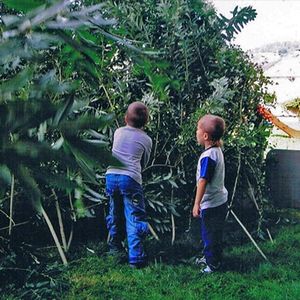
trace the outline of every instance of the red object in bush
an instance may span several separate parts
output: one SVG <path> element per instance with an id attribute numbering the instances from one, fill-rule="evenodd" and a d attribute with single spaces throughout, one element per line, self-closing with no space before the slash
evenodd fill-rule
<path id="1" fill-rule="evenodd" d="M 268 121 L 272 121 L 272 118 L 273 116 L 269 109 L 266 108 L 262 105 L 258 105 L 257 110 L 258 112 L 264 119 Z"/>

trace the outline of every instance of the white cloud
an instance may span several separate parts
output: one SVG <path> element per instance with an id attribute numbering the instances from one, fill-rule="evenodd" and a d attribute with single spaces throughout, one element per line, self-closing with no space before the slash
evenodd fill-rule
<path id="1" fill-rule="evenodd" d="M 299 16 L 300 12 L 300 1 L 296 0 L 251 0 L 210 0 L 214 5 L 218 11 L 226 16 L 230 16 L 230 12 L 237 6 L 242 7 L 250 5 L 257 10 L 257 16 L 255 20 L 248 23 L 237 37 L 235 43 L 240 45 L 245 50 L 253 49 L 271 43 L 281 41 L 300 41 L 300 20 Z"/>

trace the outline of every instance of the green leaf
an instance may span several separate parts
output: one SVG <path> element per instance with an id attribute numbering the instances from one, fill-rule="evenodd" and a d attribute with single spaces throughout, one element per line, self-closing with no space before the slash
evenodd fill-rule
<path id="1" fill-rule="evenodd" d="M 64 142 L 64 138 L 62 137 L 61 136 L 58 140 L 51 145 L 54 150 L 58 150 L 62 147 Z"/>
<path id="2" fill-rule="evenodd" d="M 78 184 L 75 182 L 69 179 L 64 175 L 56 174 L 52 174 L 48 172 L 42 171 L 41 171 L 37 173 L 36 178 L 37 178 L 42 181 L 46 184 L 64 191 L 68 191 L 78 188 Z"/>
<path id="3" fill-rule="evenodd" d="M 70 95 L 63 105 L 58 109 L 54 118 L 53 123 L 54 126 L 58 125 L 58 124 L 67 117 L 70 112 L 74 102 L 74 95 Z"/>
<path id="4" fill-rule="evenodd" d="M 82 218 L 86 216 L 86 209 L 83 203 L 82 199 L 76 199 L 75 203 L 74 204 L 74 208 L 75 206 L 76 213 L 79 218 Z"/>
<path id="5" fill-rule="evenodd" d="M 11 183 L 11 174 L 9 169 L 6 165 L 2 165 L 1 163 L 0 168 L 0 182 L 2 182 L 7 185 L 10 185 Z"/>
<path id="6" fill-rule="evenodd" d="M 98 130 L 103 128 L 111 123 L 113 119 L 113 115 L 103 115 L 97 118 L 96 118 L 92 116 L 84 115 L 73 121 L 70 121 L 64 122 L 59 126 L 64 135 L 69 136 L 75 136 L 77 135 L 79 131 L 88 130 L 92 129 L 93 130 Z"/>
<path id="7" fill-rule="evenodd" d="M 17 100 L 6 103 L 0 103 L 0 127 L 3 132 L 13 133 L 22 132 L 27 132 L 29 129 L 37 127 L 43 122 L 49 118 L 53 116 L 56 110 L 55 106 L 49 101 L 44 100 L 40 101 L 20 101 Z M 47 109 L 44 108 L 47 107 Z"/>
<path id="8" fill-rule="evenodd" d="M 4 98 L 5 93 L 12 92 L 14 92 L 18 90 L 31 80 L 33 77 L 33 69 L 29 67 L 27 67 L 19 73 L 13 78 L 3 82 L 0 86 L 0 90 L 1 94 L 0 95 L 0 100 L 3 96 Z"/>
<path id="9" fill-rule="evenodd" d="M 33 177 L 31 173 L 28 168 L 27 168 L 23 165 L 19 165 L 14 168 L 14 173 L 20 182 L 27 192 L 27 197 L 32 200 L 32 203 L 38 212 L 41 212 L 41 192 L 36 181 Z"/>
<path id="10" fill-rule="evenodd" d="M 82 162 L 91 169 L 95 168 L 95 163 L 97 168 L 102 168 L 100 167 L 104 166 L 112 165 L 121 167 L 122 165 L 116 158 L 112 156 L 111 152 L 104 148 L 103 149 L 104 144 L 100 144 L 90 143 L 85 141 L 78 138 L 70 140 L 68 140 L 68 144 L 72 152 L 76 154 L 76 158 L 81 162 Z"/>
<path id="11" fill-rule="evenodd" d="M 21 11 L 26 13 L 44 4 L 46 2 L 43 0 L 3 0 L 4 4 L 9 8 L 17 10 L 17 11 Z"/>

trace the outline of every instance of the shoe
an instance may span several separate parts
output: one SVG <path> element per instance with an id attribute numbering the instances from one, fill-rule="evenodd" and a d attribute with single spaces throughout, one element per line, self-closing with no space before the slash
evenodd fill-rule
<path id="1" fill-rule="evenodd" d="M 220 270 L 221 268 L 221 263 L 220 262 L 216 264 L 218 265 L 206 265 L 201 271 L 202 274 L 209 274 Z"/>
<path id="2" fill-rule="evenodd" d="M 200 258 L 196 258 L 195 263 L 196 265 L 200 266 L 201 265 L 205 265 L 206 266 L 207 265 L 205 256 L 204 256 Z"/>
<path id="3" fill-rule="evenodd" d="M 214 270 L 209 267 L 211 266 L 206 265 L 206 267 L 201 270 L 201 273 L 204 274 L 210 274 L 214 272 Z"/>

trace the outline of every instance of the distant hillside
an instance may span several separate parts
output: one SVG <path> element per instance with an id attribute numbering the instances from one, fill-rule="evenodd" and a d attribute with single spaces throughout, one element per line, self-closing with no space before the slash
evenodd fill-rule
<path id="1" fill-rule="evenodd" d="M 283 55 L 286 53 L 297 51 L 299 51 L 299 55 L 300 53 L 300 41 L 290 42 L 291 41 L 286 41 L 284 42 L 277 42 L 268 44 L 262 47 L 256 48 L 250 51 L 250 52 L 254 54 L 257 53 L 261 53 L 270 52 L 277 53 Z"/>

